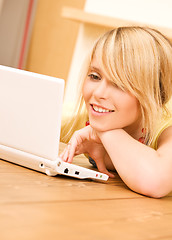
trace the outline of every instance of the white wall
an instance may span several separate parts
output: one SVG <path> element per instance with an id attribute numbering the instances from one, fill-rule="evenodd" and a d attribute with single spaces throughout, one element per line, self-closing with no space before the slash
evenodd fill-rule
<path id="1" fill-rule="evenodd" d="M 85 9 L 86 11 L 103 15 L 114 17 L 146 23 L 156 25 L 168 27 L 172 28 L 172 1 L 170 0 L 86 0 Z"/>
<path id="2" fill-rule="evenodd" d="M 171 14 L 172 6 L 172 0 L 86 0 L 85 11 L 102 15 L 129 20 L 156 25 L 172 28 L 172 12 Z M 79 72 L 84 58 L 89 48 L 90 49 L 97 37 L 107 30 L 106 28 L 85 24 L 81 24 L 78 36 L 71 66 L 68 78 L 68 84 L 66 89 L 66 93 L 65 100 L 73 104 L 75 101 L 75 97 L 78 83 L 79 79 Z"/>

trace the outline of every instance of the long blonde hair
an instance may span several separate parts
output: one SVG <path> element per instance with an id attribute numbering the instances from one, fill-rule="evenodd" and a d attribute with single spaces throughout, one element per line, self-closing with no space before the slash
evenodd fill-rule
<path id="1" fill-rule="evenodd" d="M 165 113 L 168 117 L 168 112 L 166 108 L 166 104 L 170 99 L 172 95 L 172 46 L 169 40 L 159 32 L 157 30 L 145 27 L 133 26 L 129 27 L 119 27 L 108 32 L 98 39 L 94 46 L 88 62 L 86 74 L 81 81 L 82 85 L 87 74 L 90 63 L 95 55 L 98 57 L 103 70 L 106 74 L 108 79 L 114 82 L 119 87 L 125 91 L 128 91 L 138 99 L 142 115 L 142 125 L 146 130 L 146 140 L 148 145 L 151 145 L 152 140 L 156 130 L 157 122 Z M 84 102 L 80 92 L 77 103 L 78 109 L 68 123 L 66 121 L 62 122 L 62 141 L 68 141 L 72 135 L 74 131 L 84 126 L 87 115 L 84 105 Z"/>

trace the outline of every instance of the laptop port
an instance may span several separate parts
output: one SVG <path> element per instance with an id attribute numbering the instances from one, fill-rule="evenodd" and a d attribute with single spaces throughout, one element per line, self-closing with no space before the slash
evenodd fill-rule
<path id="1" fill-rule="evenodd" d="M 64 171 L 64 173 L 68 174 L 69 170 L 67 167 Z"/>
<path id="2" fill-rule="evenodd" d="M 40 163 L 39 166 L 40 168 L 44 168 L 44 164 L 42 163 Z"/>

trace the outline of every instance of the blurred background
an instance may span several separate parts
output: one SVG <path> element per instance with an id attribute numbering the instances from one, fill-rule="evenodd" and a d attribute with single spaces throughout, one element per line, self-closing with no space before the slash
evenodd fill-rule
<path id="1" fill-rule="evenodd" d="M 73 88 L 67 86 L 66 93 L 67 91 L 68 101 L 72 101 L 75 95 L 80 67 L 85 55 L 90 48 L 97 37 L 104 32 L 111 28 L 124 25 L 141 24 L 154 26 L 163 32 L 168 37 L 172 39 L 172 0 L 79 0 L 0 0 L 0 64 L 57 77 L 63 78 Z"/>
<path id="2" fill-rule="evenodd" d="M 35 72 L 53 76 L 57 76 L 66 79 L 68 74 L 78 30 L 79 24 L 75 22 L 70 22 L 61 16 L 61 11 L 63 6 L 68 6 L 75 7 L 79 9 L 83 9 L 85 0 L 0 0 L 0 64 L 20 68 Z"/>

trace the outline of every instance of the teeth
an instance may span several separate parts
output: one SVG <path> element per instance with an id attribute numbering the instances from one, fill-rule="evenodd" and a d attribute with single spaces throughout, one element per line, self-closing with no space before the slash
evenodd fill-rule
<path id="1" fill-rule="evenodd" d="M 92 106 L 94 110 L 94 111 L 102 113 L 109 112 L 113 112 L 111 110 L 103 109 L 103 108 L 92 105 Z"/>

